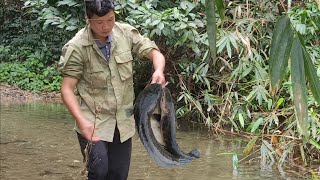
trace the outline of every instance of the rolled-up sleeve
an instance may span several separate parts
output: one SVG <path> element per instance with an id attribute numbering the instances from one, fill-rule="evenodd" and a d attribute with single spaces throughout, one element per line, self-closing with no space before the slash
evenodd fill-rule
<path id="1" fill-rule="evenodd" d="M 83 59 L 81 56 L 81 55 L 73 46 L 69 45 L 65 45 L 62 50 L 62 54 L 60 58 L 59 65 L 59 69 L 63 76 L 74 77 L 72 78 L 80 79 L 83 73 Z"/>

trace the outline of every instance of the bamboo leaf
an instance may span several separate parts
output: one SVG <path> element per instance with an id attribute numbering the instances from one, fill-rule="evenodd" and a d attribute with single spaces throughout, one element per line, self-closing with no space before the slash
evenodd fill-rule
<path id="1" fill-rule="evenodd" d="M 303 49 L 299 40 L 296 36 L 293 41 L 292 49 L 291 54 L 291 75 L 292 83 L 293 95 L 293 99 L 295 106 L 296 116 L 298 124 L 298 128 L 301 134 L 302 134 L 306 137 L 308 137 L 308 128 L 309 122 L 308 124 L 307 96 L 306 91 L 307 93 L 305 76 Z"/>
<path id="2" fill-rule="evenodd" d="M 238 116 L 241 127 L 244 128 L 244 119 L 242 114 L 240 113 L 239 112 Z"/>
<path id="3" fill-rule="evenodd" d="M 280 98 L 277 102 L 276 104 L 276 108 L 277 110 L 280 106 L 281 105 L 283 104 L 284 100 L 284 98 Z"/>
<path id="4" fill-rule="evenodd" d="M 269 99 L 268 102 L 268 110 L 271 110 L 272 104 L 272 99 Z"/>
<path id="5" fill-rule="evenodd" d="M 258 136 L 254 136 L 248 143 L 243 151 L 243 155 L 246 156 L 248 156 L 251 151 L 253 148 L 258 138 Z"/>
<path id="6" fill-rule="evenodd" d="M 309 142 L 311 144 L 317 148 L 319 151 L 320 149 L 320 144 L 316 141 L 314 139 L 310 139 Z"/>
<path id="7" fill-rule="evenodd" d="M 269 65 L 270 72 L 271 88 L 271 95 L 274 96 L 278 90 L 284 75 L 286 67 L 287 67 L 288 63 L 288 59 L 290 54 L 292 43 L 293 36 L 293 32 L 290 24 L 290 20 L 287 16 L 283 15 L 278 20 L 275 27 L 272 38 L 270 54 Z"/>
<path id="8" fill-rule="evenodd" d="M 218 12 L 222 22 L 223 22 L 224 18 L 224 10 L 225 12 L 224 4 L 223 0 L 215 0 L 215 2 L 217 9 Z"/>
<path id="9" fill-rule="evenodd" d="M 311 59 L 308 53 L 305 48 L 303 48 L 304 64 L 306 76 L 309 83 L 309 88 L 310 88 L 313 95 L 316 101 L 320 104 L 320 81 L 315 68 L 314 64 L 313 64 Z"/>
<path id="10" fill-rule="evenodd" d="M 305 71 L 307 78 L 307 79 L 309 82 L 309 86 L 314 97 L 316 101 L 320 104 L 320 82 L 319 78 L 317 74 L 317 70 L 315 68 L 314 64 L 313 64 L 309 54 L 306 50 L 304 39 L 299 33 L 298 36 L 303 50 L 304 62 Z"/>
<path id="11" fill-rule="evenodd" d="M 209 46 L 211 56 L 211 60 L 212 58 L 214 65 L 216 61 L 216 24 L 215 6 L 214 1 L 212 0 L 207 0 L 205 1 L 206 7 L 207 27 L 207 30 Z"/>
<path id="12" fill-rule="evenodd" d="M 228 57 L 231 58 L 232 58 L 232 51 L 230 43 L 230 41 L 228 41 L 226 45 Z"/>
<path id="13" fill-rule="evenodd" d="M 305 154 L 306 154 L 304 149 L 303 146 L 304 145 L 299 145 L 300 149 L 300 152 L 301 158 L 304 163 L 304 165 L 308 165 L 307 164 L 306 162 L 307 162 Z"/>
<path id="14" fill-rule="evenodd" d="M 251 132 L 251 133 L 255 132 L 258 128 L 263 122 L 264 118 L 260 117 L 257 121 L 255 121 L 252 127 Z"/>

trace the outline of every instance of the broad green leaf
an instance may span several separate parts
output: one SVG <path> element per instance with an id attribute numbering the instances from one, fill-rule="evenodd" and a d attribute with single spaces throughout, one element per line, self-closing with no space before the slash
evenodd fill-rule
<path id="1" fill-rule="evenodd" d="M 77 29 L 77 26 L 69 26 L 65 29 L 68 31 L 72 31 Z"/>
<path id="2" fill-rule="evenodd" d="M 176 47 L 177 46 L 184 44 L 188 38 L 189 34 L 189 31 L 184 31 L 183 35 L 181 36 L 180 37 L 174 46 Z"/>
<path id="3" fill-rule="evenodd" d="M 286 68 L 288 64 L 288 59 L 290 54 L 292 43 L 293 36 L 293 32 L 291 27 L 290 20 L 287 16 L 284 15 L 279 18 L 276 24 L 276 26 L 273 32 L 270 54 L 269 65 L 270 70 L 271 90 L 271 95 L 274 96 L 277 92 L 280 86 Z"/>
<path id="4" fill-rule="evenodd" d="M 243 151 L 243 155 L 246 156 L 248 156 L 251 151 L 253 148 L 258 138 L 258 136 L 254 136 L 248 143 Z"/>
<path id="5" fill-rule="evenodd" d="M 181 29 L 185 29 L 187 26 L 187 24 L 183 22 L 182 21 L 179 27 Z M 187 32 L 189 32 L 188 30 Z"/>
<path id="6" fill-rule="evenodd" d="M 293 94 L 293 99 L 295 106 L 296 115 L 298 127 L 299 132 L 305 136 L 306 137 L 308 137 L 308 124 L 309 126 L 308 118 L 307 93 L 306 83 L 305 76 L 304 62 L 303 49 L 298 38 L 296 36 L 293 41 L 292 49 L 291 54 L 291 74 Z"/>
<path id="7" fill-rule="evenodd" d="M 137 14 L 135 15 L 143 14 L 143 11 L 137 10 L 133 10 L 132 9 L 131 14 Z"/>
<path id="8" fill-rule="evenodd" d="M 195 6 L 195 4 L 186 0 L 185 1 L 181 1 L 180 6 L 181 4 L 181 8 L 187 11 L 188 14 Z"/>
<path id="9" fill-rule="evenodd" d="M 206 6 L 206 10 L 207 26 L 207 30 L 209 46 L 211 58 L 213 61 L 214 64 L 216 61 L 216 32 L 217 34 L 216 25 L 216 18 L 215 9 L 215 5 L 213 0 L 206 0 L 205 2 Z"/>
<path id="10" fill-rule="evenodd" d="M 150 24 L 150 26 L 154 26 L 159 24 L 161 21 L 158 19 L 154 21 Z"/>
<path id="11" fill-rule="evenodd" d="M 157 27 L 158 28 L 161 30 L 164 28 L 164 23 L 160 22 Z"/>
<path id="12" fill-rule="evenodd" d="M 61 0 L 63 1 L 59 1 L 57 4 L 57 6 L 66 5 L 70 6 L 71 7 L 77 4 L 75 1 L 71 0 Z"/>
<path id="13" fill-rule="evenodd" d="M 309 83 L 309 86 L 314 97 L 316 101 L 320 104 L 320 81 L 315 68 L 314 64 L 313 64 L 311 59 L 308 53 L 305 48 L 303 48 L 304 64 L 306 76 Z"/>
<path id="14" fill-rule="evenodd" d="M 305 35 L 306 33 L 306 25 L 304 24 L 297 24 L 296 27 L 297 31 L 300 33 Z"/>

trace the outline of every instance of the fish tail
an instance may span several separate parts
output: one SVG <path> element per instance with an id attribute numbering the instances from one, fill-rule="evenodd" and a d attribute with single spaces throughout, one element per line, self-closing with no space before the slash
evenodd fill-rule
<path id="1" fill-rule="evenodd" d="M 188 154 L 194 158 L 198 158 L 196 159 L 200 158 L 200 153 L 198 149 L 193 149 L 193 150 L 188 153 Z"/>

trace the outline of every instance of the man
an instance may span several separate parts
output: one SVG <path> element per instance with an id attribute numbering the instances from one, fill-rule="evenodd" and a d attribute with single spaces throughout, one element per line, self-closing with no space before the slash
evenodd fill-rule
<path id="1" fill-rule="evenodd" d="M 127 179 L 129 168 L 132 148 L 131 139 L 135 132 L 135 125 L 132 113 L 134 100 L 132 66 L 133 54 L 141 58 L 145 57 L 149 59 L 153 62 L 154 70 L 151 83 L 165 84 L 165 78 L 163 73 L 165 66 L 165 59 L 154 42 L 140 35 L 138 31 L 133 27 L 127 24 L 115 22 L 114 4 L 109 0 L 92 0 L 90 1 L 85 1 L 86 11 L 87 26 L 81 30 L 64 46 L 60 62 L 60 69 L 63 75 L 63 79 L 61 85 L 61 93 L 63 101 L 69 111 L 75 120 L 75 129 L 77 133 L 82 153 L 87 162 L 88 179 L 100 180 L 101 179 L 120 180 Z"/>

